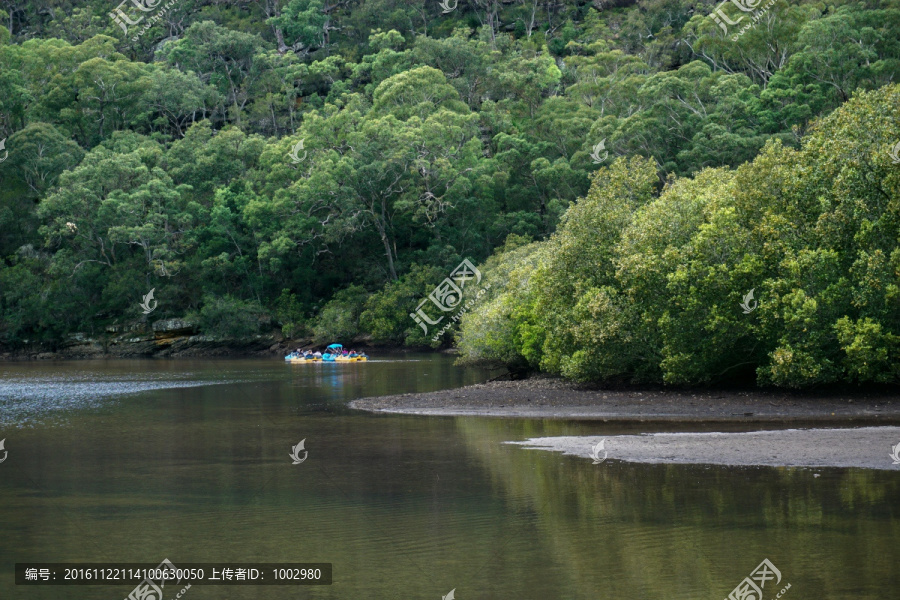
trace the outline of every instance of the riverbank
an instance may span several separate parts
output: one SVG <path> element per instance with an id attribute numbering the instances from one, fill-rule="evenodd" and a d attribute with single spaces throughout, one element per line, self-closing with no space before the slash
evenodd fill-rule
<path id="1" fill-rule="evenodd" d="M 282 356 L 301 344 L 294 340 L 282 340 L 272 335 L 259 335 L 243 339 L 226 339 L 199 334 L 175 335 L 150 332 L 120 339 L 112 338 L 95 338 L 79 335 L 55 344 L 31 344 L 23 348 L 0 348 L 0 361 L 69 360 L 134 358 L 178 358 Z"/>
<path id="2" fill-rule="evenodd" d="M 519 381 L 496 381 L 450 390 L 359 399 L 349 403 L 352 408 L 376 412 L 425 415 L 503 417 L 638 422 L 731 423 L 811 423 L 900 424 L 900 396 L 883 392 L 822 393 L 758 390 L 729 391 L 609 390 L 588 389 L 562 380 L 549 378 L 533 378 Z"/>
<path id="3" fill-rule="evenodd" d="M 11 348 L 0 345 L 0 361 L 63 360 L 131 358 L 174 358 L 267 357 L 280 358 L 298 348 L 323 348 L 325 344 L 317 344 L 310 338 L 286 338 L 277 330 L 241 338 L 234 338 L 202 334 L 196 324 L 180 319 L 167 319 L 151 323 L 139 322 L 123 326 L 111 326 L 99 334 L 75 333 L 53 343 L 28 343 L 21 347 Z M 417 351 L 413 348 L 373 347 L 363 340 L 354 340 L 353 347 L 369 352 L 389 350 L 393 352 Z"/>
<path id="4" fill-rule="evenodd" d="M 202 335 L 193 335 L 158 339 L 153 338 L 119 343 L 105 343 L 97 341 L 62 345 L 55 348 L 45 347 L 35 347 L 15 349 L 0 348 L 0 362 L 7 361 L 74 360 L 144 358 L 265 358 L 280 359 L 299 347 L 305 349 L 321 349 L 325 344 L 316 344 L 308 340 L 284 340 L 272 335 L 261 335 L 243 339 L 223 339 Z M 376 350 L 364 344 L 354 344 L 354 348 L 370 353 L 387 350 L 381 347 Z M 401 352 L 409 349 L 390 348 L 390 352 Z"/>

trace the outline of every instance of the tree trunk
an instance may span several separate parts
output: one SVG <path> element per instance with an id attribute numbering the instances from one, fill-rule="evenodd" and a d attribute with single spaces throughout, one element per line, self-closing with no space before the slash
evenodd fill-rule
<path id="1" fill-rule="evenodd" d="M 276 38 L 278 46 L 278 53 L 283 56 L 289 48 L 285 43 L 283 33 L 281 28 L 276 27 L 275 30 Z"/>
<path id="2" fill-rule="evenodd" d="M 397 280 L 398 278 L 395 267 L 393 258 L 393 254 L 391 249 L 390 242 L 386 233 L 383 230 L 380 232 L 382 241 L 384 246 L 389 268 L 390 275 L 392 280 Z"/>

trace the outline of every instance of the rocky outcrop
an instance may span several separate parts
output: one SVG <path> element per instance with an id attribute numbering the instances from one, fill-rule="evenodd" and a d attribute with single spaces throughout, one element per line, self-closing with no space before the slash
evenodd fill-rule
<path id="1" fill-rule="evenodd" d="M 180 319 L 169 319 L 153 322 L 152 329 L 155 339 L 166 339 L 196 334 L 199 330 L 196 324 Z"/>

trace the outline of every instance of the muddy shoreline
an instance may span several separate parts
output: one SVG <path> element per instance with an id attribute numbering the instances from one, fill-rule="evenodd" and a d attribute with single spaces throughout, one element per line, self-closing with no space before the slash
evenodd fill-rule
<path id="1" fill-rule="evenodd" d="M 559 379 L 534 378 L 518 381 L 497 381 L 444 391 L 365 398 L 350 402 L 351 408 L 374 412 L 442 416 L 472 416 L 637 422 L 732 423 L 778 423 L 805 422 L 868 424 L 900 424 L 900 394 L 887 392 L 796 392 L 772 390 L 617 390 L 587 389 Z"/>
<path id="2" fill-rule="evenodd" d="M 557 419 L 595 422 L 602 432 L 603 423 L 641 423 L 649 426 L 670 424 L 690 430 L 693 424 L 709 424 L 731 430 L 739 423 L 757 431 L 729 431 L 588 435 L 536 438 L 506 443 L 524 446 L 523 450 L 555 451 L 593 461 L 597 443 L 604 442 L 596 469 L 606 460 L 658 464 L 701 464 L 750 467 L 826 467 L 900 470 L 890 456 L 894 444 L 900 444 L 900 393 L 855 391 L 795 392 L 767 390 L 620 390 L 586 389 L 558 379 L 537 379 L 518 381 L 498 381 L 451 390 L 360 399 L 349 403 L 352 408 L 374 412 L 413 415 Z"/>

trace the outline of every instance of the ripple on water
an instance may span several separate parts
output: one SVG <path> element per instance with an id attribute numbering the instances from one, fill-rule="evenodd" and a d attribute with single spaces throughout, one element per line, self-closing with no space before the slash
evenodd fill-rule
<path id="1" fill-rule="evenodd" d="M 184 388 L 230 383 L 236 381 L 207 381 L 188 379 L 178 379 L 170 374 L 156 378 L 152 376 L 137 378 L 133 376 L 105 376 L 99 381 L 95 372 L 81 375 L 68 374 L 60 377 L 8 377 L 0 382 L 0 427 L 16 426 L 21 427 L 33 425 L 54 414 L 69 410 L 101 407 L 109 397 L 158 390 Z"/>

